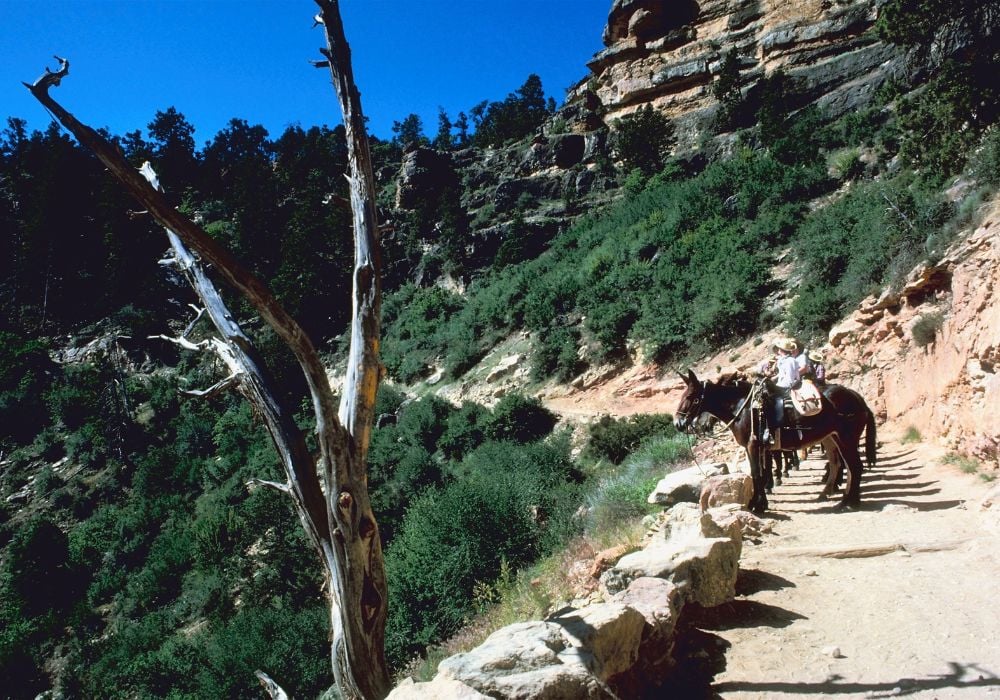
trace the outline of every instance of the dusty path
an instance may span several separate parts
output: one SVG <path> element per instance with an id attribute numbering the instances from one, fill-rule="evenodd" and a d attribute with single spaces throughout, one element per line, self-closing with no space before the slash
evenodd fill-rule
<path id="1" fill-rule="evenodd" d="M 688 684 L 682 696 L 739 700 L 804 697 L 875 698 L 900 696 L 922 698 L 1000 698 L 1000 535 L 996 511 L 985 511 L 979 506 L 991 485 L 940 461 L 944 451 L 931 445 L 886 441 L 880 451 L 880 464 L 862 479 L 863 506 L 855 512 L 833 513 L 831 503 L 817 503 L 822 464 L 810 458 L 770 496 L 770 519 L 776 533 L 744 547 L 736 601 L 697 613 L 688 623 L 679 643 Z"/>

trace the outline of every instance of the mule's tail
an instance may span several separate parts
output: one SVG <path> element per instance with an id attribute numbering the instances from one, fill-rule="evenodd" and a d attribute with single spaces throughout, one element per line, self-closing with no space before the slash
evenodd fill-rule
<path id="1" fill-rule="evenodd" d="M 867 415 L 865 438 L 865 453 L 867 466 L 870 470 L 876 466 L 877 454 L 877 442 L 875 418 L 874 413 L 868 408 Z"/>

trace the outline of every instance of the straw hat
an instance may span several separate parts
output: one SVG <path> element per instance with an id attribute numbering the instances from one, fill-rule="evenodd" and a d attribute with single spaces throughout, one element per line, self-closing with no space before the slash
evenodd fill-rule
<path id="1" fill-rule="evenodd" d="M 774 341 L 773 346 L 790 353 L 796 353 L 798 350 L 798 346 L 795 340 L 788 338 L 779 338 Z"/>
<path id="2" fill-rule="evenodd" d="M 814 362 L 822 362 L 824 358 L 823 354 L 820 350 L 814 349 L 808 353 L 808 358 Z"/>

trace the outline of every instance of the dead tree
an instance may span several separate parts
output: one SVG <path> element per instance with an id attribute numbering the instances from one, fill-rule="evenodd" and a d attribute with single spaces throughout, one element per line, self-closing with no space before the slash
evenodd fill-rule
<path id="1" fill-rule="evenodd" d="M 196 345 L 181 335 L 175 343 L 214 351 L 229 369 L 229 377 L 202 393 L 214 392 L 234 385 L 253 402 L 263 419 L 280 457 L 286 482 L 257 482 L 288 494 L 324 568 L 331 618 L 331 658 L 336 683 L 346 698 L 382 699 L 389 691 L 389 676 L 383 649 L 387 599 L 383 554 L 367 488 L 366 460 L 373 419 L 374 402 L 381 371 L 378 355 L 379 338 L 380 272 L 372 170 L 359 96 L 353 78 L 337 0 L 316 0 L 327 38 L 322 65 L 330 68 L 342 110 L 348 140 L 355 248 L 351 337 L 347 374 L 339 410 L 317 351 L 303 329 L 281 306 L 264 284 L 194 223 L 176 211 L 163 196 L 151 167 L 138 173 L 113 146 L 63 108 L 47 92 L 68 74 L 69 62 L 61 58 L 59 71 L 49 71 L 27 87 L 64 127 L 93 152 L 157 222 L 167 229 L 173 250 L 172 262 L 186 274 L 220 336 Z M 274 391 L 249 339 L 236 324 L 201 264 L 209 264 L 222 279 L 245 297 L 294 354 L 306 379 L 314 409 L 318 457 L 312 457 L 289 409 Z M 282 692 L 265 674 L 258 674 L 274 696 Z"/>

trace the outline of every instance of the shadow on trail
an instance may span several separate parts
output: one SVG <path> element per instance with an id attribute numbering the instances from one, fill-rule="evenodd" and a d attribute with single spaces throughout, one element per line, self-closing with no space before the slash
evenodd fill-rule
<path id="1" fill-rule="evenodd" d="M 758 569 L 740 569 L 735 586 L 736 596 L 749 596 L 761 591 L 778 591 L 787 588 L 795 588 L 795 583 L 781 576 Z"/>
<path id="2" fill-rule="evenodd" d="M 775 606 L 745 599 L 738 599 L 710 608 L 704 608 L 695 604 L 689 604 L 685 609 L 685 615 L 690 624 L 704 630 L 725 630 L 756 627 L 785 628 L 797 620 L 808 619 L 804 615 Z"/>
<path id="3" fill-rule="evenodd" d="M 922 678 L 905 678 L 878 683 L 846 682 L 841 676 L 834 674 L 824 681 L 816 683 L 796 683 L 770 682 L 757 683 L 733 681 L 722 683 L 705 690 L 711 693 L 700 697 L 720 697 L 720 693 L 740 691 L 766 693 L 810 694 L 824 696 L 843 694 L 864 694 L 866 698 L 900 697 L 929 690 L 987 688 L 1000 687 L 1000 677 L 974 663 L 949 662 L 950 672 Z"/>
<path id="4" fill-rule="evenodd" d="M 819 682 L 789 682 L 777 681 L 757 682 L 733 680 L 715 684 L 713 679 L 727 669 L 726 654 L 732 645 L 725 639 L 704 629 L 696 615 L 688 616 L 685 608 L 685 615 L 677 627 L 673 657 L 675 666 L 659 686 L 642 694 L 642 700 L 659 700 L 666 697 L 684 698 L 688 700 L 722 700 L 725 693 L 745 692 L 764 694 L 812 695 L 818 697 L 834 697 L 840 695 L 871 698 L 903 697 L 931 690 L 958 689 L 989 689 L 1000 688 L 1000 676 L 976 663 L 948 662 L 949 672 L 916 678 L 908 677 L 882 682 L 851 682 L 836 673 Z"/>

